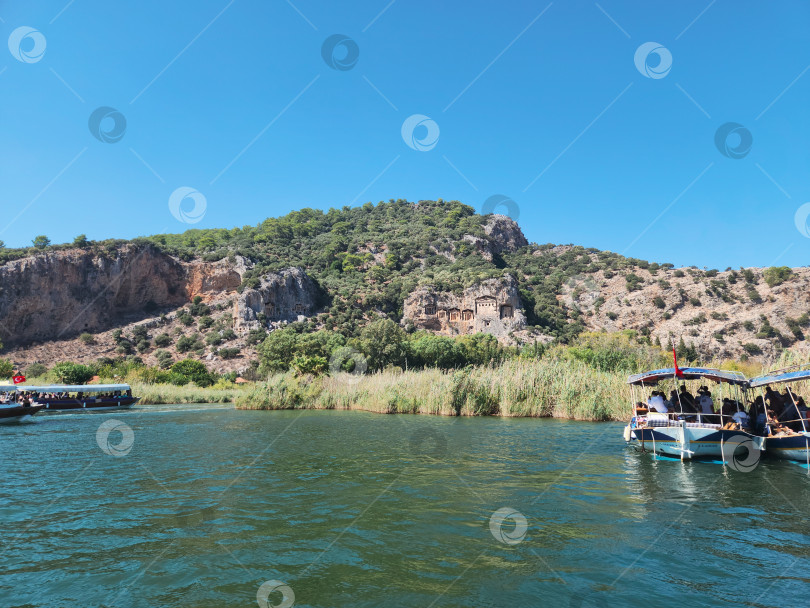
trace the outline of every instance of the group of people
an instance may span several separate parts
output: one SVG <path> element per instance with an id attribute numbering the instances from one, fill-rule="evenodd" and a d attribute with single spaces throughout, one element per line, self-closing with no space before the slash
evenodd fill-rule
<path id="1" fill-rule="evenodd" d="M 27 393 L 16 392 L 12 393 L 0 393 L 0 403 L 5 404 L 18 404 L 24 407 L 29 407 L 32 401 L 30 397 Z"/>
<path id="2" fill-rule="evenodd" d="M 680 385 L 680 391 L 672 389 L 668 400 L 665 393 L 660 391 L 653 391 L 646 404 L 646 409 L 653 412 L 687 414 L 716 415 L 713 398 L 707 386 L 701 386 L 695 396 L 687 390 L 686 385 Z M 732 407 L 736 412 L 739 408 L 739 402 L 725 398 L 723 402 L 723 415 L 733 416 Z"/>
<path id="3" fill-rule="evenodd" d="M 767 386 L 765 386 L 764 397 L 760 395 L 754 401 L 753 407 L 756 407 L 761 418 L 765 420 L 770 430 L 772 435 L 799 433 L 810 428 L 808 417 L 808 408 L 803 397 L 798 395 L 787 386 L 781 394 Z"/>
<path id="4" fill-rule="evenodd" d="M 756 397 L 747 411 L 742 402 L 724 397 L 719 412 L 715 408 L 715 403 L 707 386 L 701 386 L 694 397 L 687 389 L 685 385 L 680 385 L 680 391 L 672 390 L 668 399 L 663 391 L 653 391 L 646 403 L 638 403 L 637 407 L 652 412 L 683 415 L 687 421 L 697 420 L 699 415 L 701 421 L 714 424 L 722 424 L 724 428 L 744 428 L 770 436 L 799 433 L 806 428 L 810 430 L 809 410 L 803 398 L 795 394 L 789 387 L 781 394 L 766 386 L 764 396 Z"/>

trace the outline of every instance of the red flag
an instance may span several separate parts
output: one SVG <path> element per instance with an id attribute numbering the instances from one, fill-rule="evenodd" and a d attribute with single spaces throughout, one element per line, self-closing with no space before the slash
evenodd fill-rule
<path id="1" fill-rule="evenodd" d="M 13 382 L 15 385 L 26 381 L 26 380 L 25 376 L 21 375 L 16 375 L 12 377 Z"/>
<path id="2" fill-rule="evenodd" d="M 679 378 L 683 377 L 683 373 L 678 366 L 677 361 L 677 357 L 675 348 L 674 345 L 672 349 L 675 371 L 675 376 Z"/>

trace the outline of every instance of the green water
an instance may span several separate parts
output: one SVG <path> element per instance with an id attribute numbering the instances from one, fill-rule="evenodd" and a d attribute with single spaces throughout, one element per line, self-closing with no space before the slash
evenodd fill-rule
<path id="1" fill-rule="evenodd" d="M 505 420 L 376 415 L 357 412 L 277 412 L 237 411 L 219 406 L 155 406 L 114 413 L 41 414 L 30 424 L 0 427 L 0 607 L 155 607 L 212 608 L 257 606 L 257 591 L 266 580 L 284 582 L 298 607 L 434 607 L 781 606 L 809 604 L 808 471 L 792 463 L 763 461 L 752 473 L 736 473 L 719 465 L 655 461 L 624 448 L 620 425 L 525 419 Z M 96 442 L 99 425 L 114 418 L 132 430 L 131 451 L 119 457 L 105 453 Z M 512 518 L 491 530 L 492 514 L 505 506 L 526 517 L 525 536 Z M 269 594 L 267 606 L 290 605 L 278 589 Z M 113 446 L 127 439 L 125 427 L 108 435 Z"/>

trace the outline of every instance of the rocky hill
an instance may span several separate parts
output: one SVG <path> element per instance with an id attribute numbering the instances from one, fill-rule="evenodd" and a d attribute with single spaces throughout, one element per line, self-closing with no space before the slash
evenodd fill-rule
<path id="1" fill-rule="evenodd" d="M 269 331 L 297 322 L 302 333 L 326 329 L 354 337 L 368 322 L 386 316 L 410 331 L 423 330 L 449 335 L 489 332 L 506 344 L 573 340 L 582 331 L 634 330 L 639 339 L 664 345 L 681 340 L 702 358 L 771 358 L 787 347 L 806 351 L 805 328 L 810 327 L 809 268 L 715 270 L 673 267 L 577 246 L 530 245 L 516 223 L 504 216 L 481 216 L 459 202 L 421 201 L 417 204 L 402 200 L 325 212 L 307 209 L 237 230 L 201 230 L 122 241 L 85 242 L 34 249 L 0 249 L 0 338 L 6 347 L 1 355 L 23 368 L 36 362 L 47 365 L 63 360 L 90 362 L 102 357 L 139 356 L 147 363 L 165 366 L 182 357 L 199 357 L 214 371 L 245 371 L 255 359 L 255 347 Z"/>

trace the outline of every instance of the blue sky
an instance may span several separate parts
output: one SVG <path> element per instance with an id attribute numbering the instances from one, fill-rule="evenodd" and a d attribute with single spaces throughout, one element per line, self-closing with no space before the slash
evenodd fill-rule
<path id="1" fill-rule="evenodd" d="M 144 1 L 127 7 L 91 0 L 26 2 L 0 1 L 0 27 L 9 44 L 0 47 L 0 162 L 0 238 L 9 246 L 25 246 L 39 233 L 63 243 L 83 232 L 93 239 L 248 225 L 304 207 L 327 208 L 396 198 L 460 200 L 480 210 L 489 197 L 500 194 L 515 200 L 521 226 L 530 241 L 581 244 L 659 262 L 714 267 L 806 265 L 810 242 L 795 226 L 796 211 L 810 200 L 810 69 L 810 5 L 805 2 L 660 1 L 450 2 L 386 0 L 345 3 L 273 0 Z M 188 224 L 168 207 L 173 192 L 183 187 L 198 191 L 205 201 Z M 336 70 L 323 59 L 323 42 L 337 33 L 351 40 L 327 53 L 339 68 L 352 41 L 360 52 L 355 64 Z M 729 121 L 739 125 L 724 141 L 733 154 L 747 130 L 754 142 L 732 159 L 715 146 L 716 131 Z M 414 149 L 402 137 L 402 123 L 415 114 L 417 118 Z M 651 41 L 657 49 L 636 67 L 636 50 Z M 98 107 L 110 108 L 94 132 L 87 122 Z M 660 54 L 672 56 L 670 70 L 658 63 Z M 194 202 L 186 198 L 180 209 L 188 214 Z"/>

